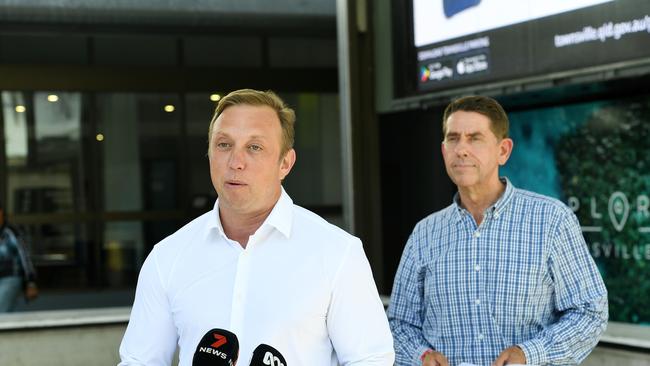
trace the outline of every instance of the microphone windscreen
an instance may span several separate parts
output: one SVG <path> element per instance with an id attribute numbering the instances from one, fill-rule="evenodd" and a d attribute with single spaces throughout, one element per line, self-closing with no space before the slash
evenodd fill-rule
<path id="1" fill-rule="evenodd" d="M 193 357 L 192 366 L 235 366 L 237 361 L 239 350 L 239 343 L 237 337 L 233 333 L 223 329 L 215 328 L 207 332 L 202 338 L 197 347 Z"/>
<path id="2" fill-rule="evenodd" d="M 273 347 L 265 344 L 261 344 L 254 350 L 250 365 L 253 366 L 287 366 L 286 360 L 278 350 Z"/>

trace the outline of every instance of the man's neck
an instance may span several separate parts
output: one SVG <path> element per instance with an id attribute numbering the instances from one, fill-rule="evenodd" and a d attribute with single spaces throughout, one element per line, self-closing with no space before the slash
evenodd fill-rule
<path id="1" fill-rule="evenodd" d="M 273 208 L 273 206 L 266 210 L 251 214 L 242 214 L 226 209 L 219 208 L 220 218 L 222 227 L 226 236 L 232 240 L 236 241 L 244 248 L 246 248 L 249 238 L 252 235 L 256 232 L 270 214 Z"/>
<path id="2" fill-rule="evenodd" d="M 468 210 L 473 217 L 477 225 L 480 225 L 483 219 L 485 210 L 496 202 L 501 196 L 505 190 L 505 184 L 497 178 L 496 180 L 487 185 L 479 187 L 459 187 L 459 193 L 461 204 L 461 206 Z"/>

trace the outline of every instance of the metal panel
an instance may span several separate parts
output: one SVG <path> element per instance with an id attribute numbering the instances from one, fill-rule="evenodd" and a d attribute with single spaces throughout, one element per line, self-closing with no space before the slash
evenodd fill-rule
<path id="1" fill-rule="evenodd" d="M 4 0 L 0 8 L 0 20 L 7 22 L 54 23 L 82 23 L 140 24 L 195 25 L 239 25 L 242 20 L 253 19 L 267 24 L 271 22 L 281 26 L 281 22 L 273 21 L 274 16 L 301 18 L 322 17 L 331 18 L 335 17 L 335 3 L 331 0 L 276 0 L 272 1 L 258 0 L 191 0 L 184 1 L 142 0 Z"/>

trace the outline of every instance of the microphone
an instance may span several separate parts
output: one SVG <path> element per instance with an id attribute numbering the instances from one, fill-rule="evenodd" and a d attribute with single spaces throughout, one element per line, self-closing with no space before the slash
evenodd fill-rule
<path id="1" fill-rule="evenodd" d="M 198 345 L 194 354 L 192 362 L 192 366 L 235 366 L 236 364 L 239 352 L 239 343 L 236 335 L 229 331 L 222 329 L 216 328 L 210 330 L 203 336 Z"/>
<path id="2" fill-rule="evenodd" d="M 264 344 L 260 344 L 254 351 L 251 360 L 250 366 L 287 366 L 286 361 L 280 352 L 272 346 Z"/>

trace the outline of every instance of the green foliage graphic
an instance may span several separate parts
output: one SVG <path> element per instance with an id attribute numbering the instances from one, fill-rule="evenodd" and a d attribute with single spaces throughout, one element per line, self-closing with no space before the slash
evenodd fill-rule
<path id="1" fill-rule="evenodd" d="M 650 103 L 647 99 L 617 104 L 610 104 L 597 109 L 585 123 L 560 138 L 555 145 L 555 155 L 561 188 L 565 196 L 574 198 L 573 205 L 580 205 L 575 211 L 582 226 L 591 229 L 585 231 L 585 238 L 604 278 L 609 293 L 610 309 L 610 320 L 641 324 L 650 324 L 650 229 L 650 218 L 648 214 L 648 197 L 650 193 Z"/>

